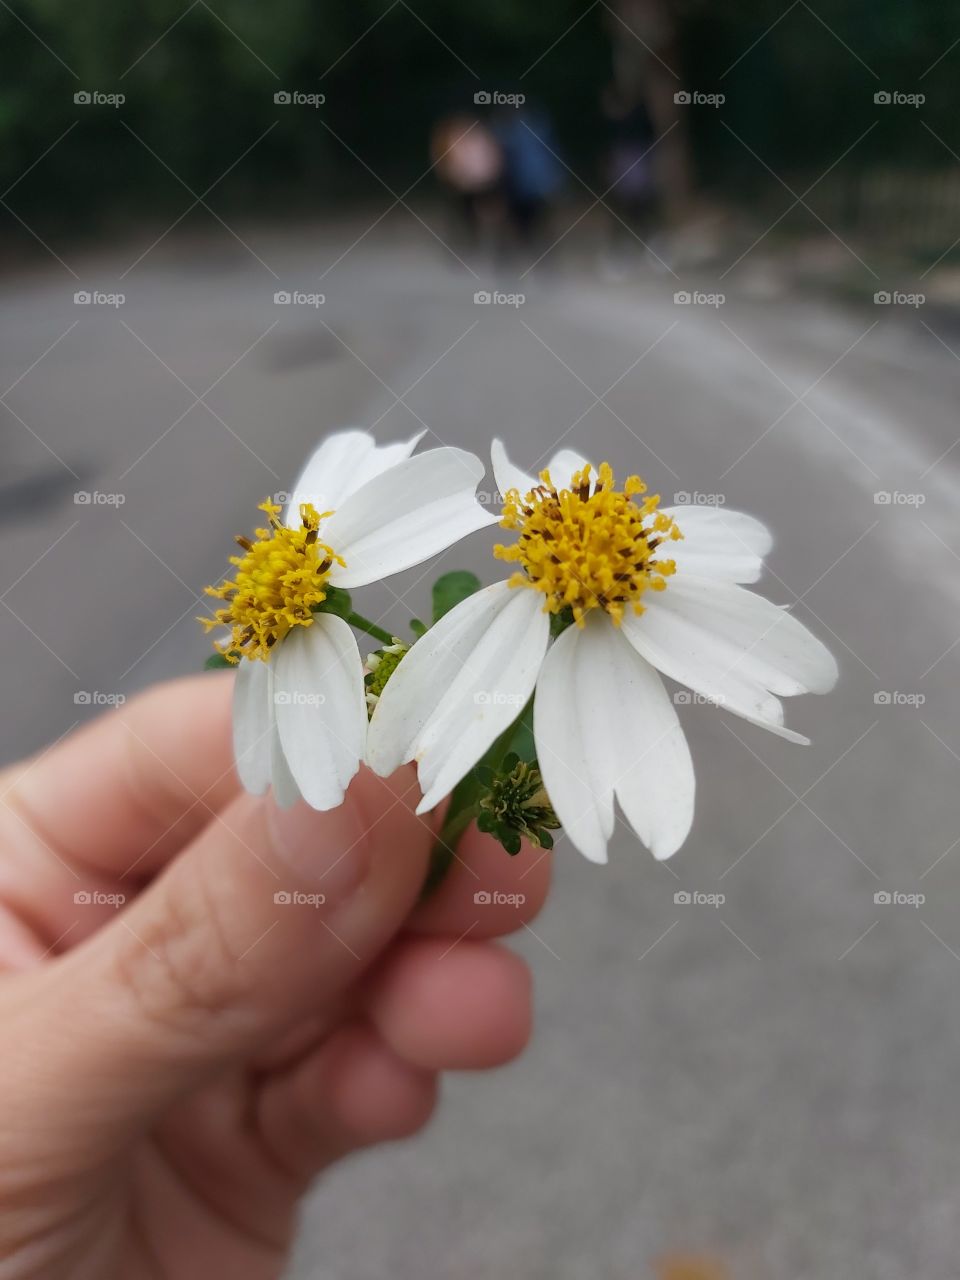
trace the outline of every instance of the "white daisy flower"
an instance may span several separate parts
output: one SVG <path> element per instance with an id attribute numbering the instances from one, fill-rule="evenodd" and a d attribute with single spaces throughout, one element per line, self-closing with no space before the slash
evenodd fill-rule
<path id="1" fill-rule="evenodd" d="M 224 602 L 213 618 L 200 619 L 208 629 L 225 624 L 231 634 L 217 649 L 238 665 L 233 708 L 235 757 L 240 780 L 248 791 L 261 795 L 271 783 L 278 804 L 291 805 L 302 795 L 316 810 L 337 807 L 362 758 L 368 721 L 362 659 L 350 624 L 332 612 L 314 612 L 332 588 L 356 588 L 408 569 L 496 519 L 477 502 L 475 488 L 485 471 L 482 462 L 469 452 L 443 447 L 410 457 L 422 434 L 404 443 L 378 446 L 367 432 L 352 429 L 327 437 L 307 463 L 280 519 L 281 506 L 268 501 L 261 505 L 268 522 L 252 539 L 237 538 L 243 553 L 231 558 L 235 576 L 206 592 Z"/>
<path id="2" fill-rule="evenodd" d="M 502 525 L 519 533 L 518 541 L 493 553 L 518 567 L 513 577 L 476 592 L 446 615 L 407 653 L 379 697 L 368 736 L 368 761 L 385 776 L 410 759 L 418 761 L 423 811 L 433 808 L 506 730 L 535 690 L 534 734 L 540 770 L 555 811 L 573 844 L 591 861 L 606 862 L 616 800 L 633 831 L 659 860 L 678 850 L 692 826 L 694 775 L 689 749 L 660 672 L 739 716 L 793 741 L 808 741 L 784 727 L 780 697 L 832 689 L 838 675 L 834 656 L 789 612 L 739 585 L 757 580 L 772 537 L 759 521 L 743 513 L 699 507 L 660 508 L 658 496 L 634 499 L 646 491 L 638 476 L 617 488 L 610 467 L 603 463 L 594 479 L 588 462 L 569 449 L 558 452 L 537 481 L 510 462 L 499 440 L 491 448 L 495 478 L 505 501 Z"/>

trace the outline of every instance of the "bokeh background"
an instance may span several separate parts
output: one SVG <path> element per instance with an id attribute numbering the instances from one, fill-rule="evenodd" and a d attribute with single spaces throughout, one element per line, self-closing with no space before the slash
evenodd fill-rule
<path id="1" fill-rule="evenodd" d="M 622 831 L 605 870 L 587 866 L 561 841 L 551 905 L 515 942 L 536 970 L 539 1028 L 526 1057 L 498 1075 L 450 1079 L 441 1115 L 416 1142 L 358 1157 L 327 1180 L 309 1205 L 291 1277 L 612 1280 L 824 1280 L 839 1276 L 954 1280 L 960 1248 L 960 830 L 957 379 L 960 356 L 960 10 L 931 0 L 725 3 L 640 0 L 451 6 L 432 0 L 354 2 L 153 0 L 125 9 L 101 0 L 0 0 L 0 645 L 0 750 L 7 761 L 34 750 L 153 681 L 200 667 L 207 650 L 194 618 L 259 499 L 284 490 L 321 433 L 362 424 L 384 441 L 413 433 L 484 452 L 495 433 L 531 468 L 561 440 L 644 476 L 670 501 L 709 502 L 759 514 L 778 536 L 762 589 L 805 619 L 841 659 L 837 693 L 788 707 L 789 722 L 814 740 L 796 748 L 707 706 L 680 705 L 699 774 L 694 834 L 672 862 L 659 866 Z M 495 191 L 476 218 L 443 178 L 436 131 L 453 117 L 497 138 L 537 135 L 543 184 L 535 221 L 519 226 Z M 430 574 L 419 569 L 365 593 L 366 611 L 399 632 L 428 606 Z M 480 535 L 443 558 L 492 578 L 491 537 Z"/>

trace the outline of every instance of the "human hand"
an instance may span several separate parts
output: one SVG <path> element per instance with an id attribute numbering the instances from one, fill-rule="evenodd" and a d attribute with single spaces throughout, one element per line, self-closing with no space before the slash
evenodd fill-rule
<path id="1" fill-rule="evenodd" d="M 384 781 L 362 770 L 340 809 L 323 814 L 300 806 L 286 812 L 240 791 L 230 762 L 230 677 L 207 676 L 161 686 L 0 776 L 0 1093 L 4 1106 L 0 1147 L 0 1280 L 204 1280 L 211 1275 L 260 1280 L 280 1274 L 291 1239 L 298 1199 L 319 1171 L 359 1147 L 412 1134 L 426 1122 L 434 1106 L 439 1070 L 492 1067 L 513 1058 L 530 1034 L 529 979 L 523 962 L 490 940 L 533 918 L 548 889 L 549 857 L 527 848 L 515 859 L 473 829 L 463 838 L 453 870 L 428 903 L 417 905 L 432 838 L 430 826 L 412 813 L 418 794 L 412 768 Z M 495 889 L 524 895 L 523 906 L 474 905 L 474 892 Z M 274 899 L 277 895 L 324 895 L 322 906 Z"/>

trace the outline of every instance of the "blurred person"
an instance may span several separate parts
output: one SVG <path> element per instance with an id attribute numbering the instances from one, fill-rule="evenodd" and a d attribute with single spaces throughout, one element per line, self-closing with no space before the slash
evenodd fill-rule
<path id="1" fill-rule="evenodd" d="M 420 898 L 434 832 L 413 810 L 418 792 L 411 769 L 385 780 L 361 771 L 338 810 L 286 809 L 242 791 L 232 767 L 229 675 L 184 679 L 144 694 L 0 776 L 0 966 L 0 1094 L 4 1102 L 0 1156 L 0 1266 L 4 1280 L 182 1280 L 271 1280 L 281 1274 L 295 1228 L 297 1204 L 318 1172 L 360 1148 L 412 1134 L 425 1124 L 434 1106 L 439 1071 L 495 1067 L 518 1054 L 530 1033 L 529 977 L 524 963 L 492 940 L 531 919 L 547 892 L 548 864 L 539 850 L 509 859 L 492 839 L 471 830 L 459 846 L 456 866 L 426 902 Z M 473 906 L 476 884 L 516 891 L 523 879 L 524 907 Z"/>
<path id="2" fill-rule="evenodd" d="M 636 249 L 649 252 L 650 241 L 660 218 L 660 200 L 652 151 L 656 138 L 647 108 L 641 99 L 632 100 L 611 84 L 602 92 L 601 105 L 606 124 L 607 141 L 601 158 L 601 181 L 605 202 L 610 211 L 606 267 L 614 272 L 622 273 Z"/>
<path id="3" fill-rule="evenodd" d="M 433 128 L 430 147 L 432 164 L 439 180 L 451 195 L 470 243 L 476 245 L 492 241 L 502 214 L 501 182 L 503 173 L 503 155 L 498 143 L 484 123 L 476 117 L 454 115 L 439 120 Z"/>
<path id="4" fill-rule="evenodd" d="M 559 148 L 550 116 L 541 108 L 523 105 L 499 108 L 491 127 L 503 153 L 503 187 L 506 209 L 514 246 L 526 250 L 536 250 L 545 237 L 550 209 L 561 194 L 564 184 L 564 168 L 559 156 Z"/>

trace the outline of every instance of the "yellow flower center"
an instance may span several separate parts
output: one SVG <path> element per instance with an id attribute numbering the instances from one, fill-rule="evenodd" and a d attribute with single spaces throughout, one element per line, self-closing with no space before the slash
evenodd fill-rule
<path id="1" fill-rule="evenodd" d="M 313 610 L 326 599 L 326 583 L 334 562 L 344 566 L 344 560 L 319 539 L 320 522 L 333 512 L 318 513 L 310 503 L 300 504 L 300 527 L 288 528 L 277 519 L 282 507 L 267 500 L 258 507 L 267 515 L 269 527 L 256 529 L 253 541 L 240 536 L 235 539 L 245 553 L 229 558 L 236 571 L 233 578 L 205 589 L 206 594 L 227 603 L 212 616 L 199 619 L 207 630 L 220 626 L 231 627 L 231 639 L 214 646 L 232 662 L 238 662 L 240 656 L 269 660 L 270 651 L 296 626 L 310 626 L 314 621 Z"/>
<path id="2" fill-rule="evenodd" d="M 663 591 L 676 567 L 673 560 L 656 557 L 663 542 L 680 540 L 682 535 L 672 518 L 659 511 L 659 494 L 635 503 L 634 497 L 646 493 L 646 486 L 639 476 L 630 476 L 618 491 L 611 466 L 603 462 L 591 486 L 589 463 L 572 477 L 569 489 L 556 490 L 547 471 L 540 473 L 540 483 L 522 498 L 516 488 L 505 495 L 501 527 L 520 531 L 519 539 L 511 546 L 498 545 L 493 549 L 496 558 L 520 564 L 521 570 L 510 578 L 510 586 L 534 588 L 545 596 L 544 610 L 555 614 L 569 608 L 575 621 L 580 627 L 588 610 L 605 609 L 617 626 L 629 604 L 637 615 L 644 611 L 640 600 L 646 590 Z"/>

